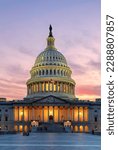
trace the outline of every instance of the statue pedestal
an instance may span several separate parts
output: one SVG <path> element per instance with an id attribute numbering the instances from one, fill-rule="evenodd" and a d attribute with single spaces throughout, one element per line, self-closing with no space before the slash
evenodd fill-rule
<path id="1" fill-rule="evenodd" d="M 37 127 L 36 126 L 32 126 L 32 128 L 31 132 L 37 132 Z"/>

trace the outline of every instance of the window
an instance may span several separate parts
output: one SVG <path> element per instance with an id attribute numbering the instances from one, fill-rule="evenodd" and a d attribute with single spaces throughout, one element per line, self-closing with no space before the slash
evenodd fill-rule
<path id="1" fill-rule="evenodd" d="M 57 72 L 59 75 L 59 70 Z"/>
<path id="2" fill-rule="evenodd" d="M 50 91 L 52 91 L 52 83 L 50 83 Z"/>
<path id="3" fill-rule="evenodd" d="M 54 75 L 56 75 L 56 70 L 54 70 Z"/>
<path id="4" fill-rule="evenodd" d="M 8 116 L 5 116 L 5 121 L 8 121 Z"/>
<path id="5" fill-rule="evenodd" d="M 39 72 L 39 75 L 41 75 L 41 69 Z"/>
<path id="6" fill-rule="evenodd" d="M 54 83 L 54 92 L 56 92 L 56 83 Z"/>
<path id="7" fill-rule="evenodd" d="M 46 75 L 48 75 L 48 70 L 46 70 Z"/>
<path id="8" fill-rule="evenodd" d="M 94 121 L 97 122 L 97 117 L 95 115 Z"/>
<path id="9" fill-rule="evenodd" d="M 52 70 L 50 70 L 50 75 L 52 75 Z"/>
<path id="10" fill-rule="evenodd" d="M 48 90 L 48 83 L 46 81 L 46 93 Z"/>
<path id="11" fill-rule="evenodd" d="M 42 92 L 44 92 L 44 83 L 42 83 Z"/>
<path id="12" fill-rule="evenodd" d="M 44 69 L 42 72 L 42 75 L 44 75 Z"/>

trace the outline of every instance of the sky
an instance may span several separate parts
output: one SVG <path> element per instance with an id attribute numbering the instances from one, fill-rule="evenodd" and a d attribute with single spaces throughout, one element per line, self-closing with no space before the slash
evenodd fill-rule
<path id="1" fill-rule="evenodd" d="M 76 83 L 75 93 L 78 98 L 84 100 L 93 100 L 101 97 L 101 61 L 100 40 L 101 13 L 101 5 L 100 0 L 40 0 L 0 0 L 0 97 L 5 97 L 9 100 L 16 99 L 22 99 L 26 96 L 27 90 L 26 86 L 26 82 L 30 77 L 30 71 L 34 63 L 36 58 L 46 47 L 46 40 L 48 36 L 49 30 L 49 25 L 51 24 L 53 28 L 53 34 L 55 38 L 55 47 L 66 57 L 68 64 L 72 70 L 72 77 Z"/>

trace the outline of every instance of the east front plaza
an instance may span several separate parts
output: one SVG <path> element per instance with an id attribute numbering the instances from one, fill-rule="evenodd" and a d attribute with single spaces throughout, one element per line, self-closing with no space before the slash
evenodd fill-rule
<path id="1" fill-rule="evenodd" d="M 30 133 L 30 136 L 22 136 L 22 134 L 4 135 L 0 135 L 0 150 L 37 150 L 65 150 L 100 150 L 101 148 L 101 136 L 89 134 L 83 133 Z"/>

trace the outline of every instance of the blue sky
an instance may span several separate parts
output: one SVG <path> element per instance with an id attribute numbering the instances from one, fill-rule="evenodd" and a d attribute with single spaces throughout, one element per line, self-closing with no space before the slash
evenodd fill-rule
<path id="1" fill-rule="evenodd" d="M 0 0 L 0 66 L 1 70 L 0 79 L 0 97 L 6 97 L 9 99 L 22 99 L 26 94 L 26 81 L 30 76 L 29 71 L 33 65 L 37 55 L 46 48 L 46 39 L 48 35 L 48 28 L 51 23 L 53 27 L 53 34 L 55 38 L 55 44 L 57 49 L 64 54 L 70 67 L 72 68 L 73 73 L 73 77 L 76 82 L 76 95 L 82 99 L 88 98 L 93 99 L 100 96 L 100 23 L 101 25 L 100 18 L 101 14 L 100 13 L 100 9 L 101 5 L 99 0 L 65 0 L 61 1 L 57 0 Z M 14 93 L 14 89 L 18 89 L 16 93 Z M 6 85 L 9 83 L 9 86 Z"/>

